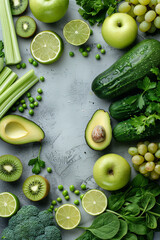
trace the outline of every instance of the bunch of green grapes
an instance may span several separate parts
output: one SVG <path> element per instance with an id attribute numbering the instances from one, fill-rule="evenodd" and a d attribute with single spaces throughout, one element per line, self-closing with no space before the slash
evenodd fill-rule
<path id="1" fill-rule="evenodd" d="M 132 17 L 136 19 L 136 20 L 139 24 L 139 30 L 142 32 L 146 32 L 153 33 L 157 30 L 155 29 L 160 29 L 160 0 L 126 0 L 119 5 L 118 10 L 121 13 L 126 13 L 132 16 Z"/>
<path id="2" fill-rule="evenodd" d="M 148 177 L 153 180 L 156 180 L 160 178 L 160 143 L 156 143 L 145 141 L 146 142 L 142 142 L 138 143 L 136 147 L 131 147 L 128 149 L 128 153 L 132 156 L 132 160 L 133 166 L 134 167 L 136 171 L 138 171 L 145 176 Z"/>

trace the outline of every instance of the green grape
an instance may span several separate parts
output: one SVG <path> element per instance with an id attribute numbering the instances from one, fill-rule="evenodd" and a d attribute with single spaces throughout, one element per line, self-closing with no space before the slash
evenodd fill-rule
<path id="1" fill-rule="evenodd" d="M 153 162 L 147 162 L 145 165 L 145 169 L 150 172 L 154 170 L 155 167 L 155 163 Z"/>
<path id="2" fill-rule="evenodd" d="M 145 18 L 145 15 L 140 15 L 142 16 L 137 16 L 136 19 L 137 22 L 140 23 L 144 21 L 145 20 L 144 16 Z"/>
<path id="3" fill-rule="evenodd" d="M 132 158 L 132 163 L 136 165 L 141 165 L 144 161 L 144 157 L 140 155 L 134 155 Z"/>
<path id="4" fill-rule="evenodd" d="M 157 150 L 158 149 L 158 145 L 155 143 L 150 143 L 148 146 L 148 151 L 154 154 Z"/>
<path id="5" fill-rule="evenodd" d="M 147 147 L 148 146 L 150 142 L 148 141 L 144 141 L 144 143 Z"/>
<path id="6" fill-rule="evenodd" d="M 155 172 L 156 171 L 152 171 L 150 174 L 150 179 L 153 180 L 158 180 L 160 176 L 160 175 Z"/>
<path id="7" fill-rule="evenodd" d="M 143 142 L 138 142 L 137 147 L 137 149 L 139 145 L 143 144 Z"/>
<path id="8" fill-rule="evenodd" d="M 156 151 L 155 156 L 156 158 L 160 159 L 160 149 Z"/>
<path id="9" fill-rule="evenodd" d="M 149 162 L 155 161 L 154 160 L 154 155 L 152 153 L 148 152 L 144 155 L 145 160 Z"/>
<path id="10" fill-rule="evenodd" d="M 149 176 L 150 178 L 150 172 L 148 172 L 145 174 L 143 175 L 148 178 Z"/>
<path id="11" fill-rule="evenodd" d="M 146 152 L 147 154 L 147 146 L 144 144 L 142 144 L 138 146 L 138 152 L 139 154 L 144 156 L 145 154 Z"/>
<path id="12" fill-rule="evenodd" d="M 160 29 L 160 16 L 157 16 L 154 21 L 154 24 L 156 28 Z"/>
<path id="13" fill-rule="evenodd" d="M 134 169 L 137 171 L 139 171 L 139 165 L 133 164 Z"/>
<path id="14" fill-rule="evenodd" d="M 150 29 L 151 25 L 151 23 L 149 22 L 148 22 L 145 21 L 141 22 L 139 26 L 139 30 L 142 32 L 146 32 Z"/>
<path id="15" fill-rule="evenodd" d="M 134 18 L 137 16 L 134 14 L 134 5 L 131 5 L 131 8 L 127 14 Z"/>
<path id="16" fill-rule="evenodd" d="M 140 165 L 139 168 L 139 172 L 142 174 L 146 174 L 148 172 L 145 167 L 146 165 L 146 163 L 144 163 Z"/>
<path id="17" fill-rule="evenodd" d="M 150 2 L 150 0 L 138 0 L 141 5 L 148 5 Z"/>
<path id="18" fill-rule="evenodd" d="M 150 30 L 149 28 L 148 33 L 152 33 L 151 34 L 155 32 L 156 30 L 156 28 L 153 22 L 151 24 Z"/>
<path id="19" fill-rule="evenodd" d="M 150 0 L 149 7 L 151 6 L 155 6 L 158 2 L 158 0 Z"/>
<path id="20" fill-rule="evenodd" d="M 157 0 L 157 4 L 160 3 L 160 0 Z"/>
<path id="21" fill-rule="evenodd" d="M 158 149 L 160 149 L 160 143 L 157 143 Z"/>
<path id="22" fill-rule="evenodd" d="M 160 175 L 160 164 L 156 164 L 154 171 L 158 174 Z"/>
<path id="23" fill-rule="evenodd" d="M 138 149 L 135 147 L 131 147 L 128 149 L 128 153 L 132 156 L 139 154 L 138 153 Z"/>
<path id="24" fill-rule="evenodd" d="M 131 7 L 130 3 L 126 2 L 123 2 L 119 5 L 118 10 L 120 13 L 126 13 L 130 11 Z"/>
<path id="25" fill-rule="evenodd" d="M 147 7 L 139 4 L 135 6 L 134 9 L 134 14 L 138 16 L 144 15 L 147 11 Z"/>
<path id="26" fill-rule="evenodd" d="M 160 3 L 156 5 L 155 9 L 156 13 L 160 15 Z"/>
<path id="27" fill-rule="evenodd" d="M 155 19 L 156 15 L 156 12 L 153 10 L 149 10 L 145 15 L 145 21 L 150 22 L 151 22 Z"/>
<path id="28" fill-rule="evenodd" d="M 132 4 L 136 5 L 140 2 L 137 0 L 130 0 L 130 4 L 131 2 Z"/>

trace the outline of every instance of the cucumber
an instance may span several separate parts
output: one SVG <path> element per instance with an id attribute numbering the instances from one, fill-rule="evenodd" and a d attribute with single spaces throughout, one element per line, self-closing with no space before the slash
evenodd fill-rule
<path id="1" fill-rule="evenodd" d="M 91 88 L 94 93 L 100 98 L 112 99 L 118 97 L 127 92 L 135 88 L 138 80 L 142 79 L 149 74 L 152 67 L 158 67 L 160 64 L 160 41 L 153 39 L 147 39 L 142 41 L 136 45 L 126 53 L 109 68 L 100 74 L 93 80 Z"/>

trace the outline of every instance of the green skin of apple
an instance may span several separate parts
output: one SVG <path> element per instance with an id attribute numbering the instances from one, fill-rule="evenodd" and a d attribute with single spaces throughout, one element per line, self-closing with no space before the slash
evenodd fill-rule
<path id="1" fill-rule="evenodd" d="M 129 182 L 131 174 L 131 168 L 128 162 L 122 156 L 115 154 L 107 154 L 105 155 L 104 155 L 97 160 L 93 168 L 93 176 L 98 186 L 99 186 L 103 189 L 111 191 L 114 191 L 122 188 Z"/>
<path id="2" fill-rule="evenodd" d="M 30 8 L 32 12 L 35 17 L 36 18 L 40 21 L 47 23 L 51 23 L 56 22 L 62 18 L 65 14 L 68 8 L 69 2 L 69 0 L 29 0 L 29 2 Z"/>
<path id="3" fill-rule="evenodd" d="M 129 15 L 125 13 L 115 13 L 108 17 L 107 17 L 103 23 L 101 31 L 102 31 L 102 35 L 107 44 L 114 48 L 121 49 L 125 48 L 132 44 L 135 40 L 137 36 L 138 30 L 138 28 L 135 20 Z"/>

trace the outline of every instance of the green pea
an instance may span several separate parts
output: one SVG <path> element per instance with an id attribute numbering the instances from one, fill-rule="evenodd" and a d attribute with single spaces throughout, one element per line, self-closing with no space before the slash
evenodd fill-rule
<path id="1" fill-rule="evenodd" d="M 24 112 L 24 108 L 21 106 L 18 108 L 19 112 Z"/>
<path id="2" fill-rule="evenodd" d="M 67 196 L 68 195 L 68 191 L 66 190 L 65 190 L 62 192 L 63 196 Z"/>
<path id="3" fill-rule="evenodd" d="M 57 203 L 58 201 L 59 203 L 63 201 L 62 200 L 59 196 L 57 199 Z"/>
<path id="4" fill-rule="evenodd" d="M 101 49 L 102 45 L 101 47 L 101 44 L 97 44 L 97 48 L 100 49 Z"/>
<path id="5" fill-rule="evenodd" d="M 49 173 L 53 172 L 52 171 L 52 170 L 49 166 L 47 169 L 48 174 Z"/>
<path id="6" fill-rule="evenodd" d="M 30 108 L 29 113 L 32 117 L 34 115 L 34 111 L 31 109 Z"/>
<path id="7" fill-rule="evenodd" d="M 86 185 L 84 184 L 82 184 L 81 187 L 82 190 L 86 190 Z"/>
<path id="8" fill-rule="evenodd" d="M 69 52 L 69 56 L 73 57 L 74 56 L 74 52 Z"/>
<path id="9" fill-rule="evenodd" d="M 28 62 L 32 64 L 34 60 L 31 58 L 30 59 L 29 57 Z"/>
<path id="10" fill-rule="evenodd" d="M 32 103 L 29 104 L 30 108 L 34 109 L 35 107 L 36 106 Z"/>
<path id="11" fill-rule="evenodd" d="M 50 208 L 49 207 L 48 212 L 52 212 L 54 211 Z"/>
<path id="12" fill-rule="evenodd" d="M 84 196 L 84 194 L 81 194 L 80 197 L 81 201 Z"/>
<path id="13" fill-rule="evenodd" d="M 56 205 L 57 204 L 56 200 L 53 200 L 52 203 L 52 205 Z"/>
<path id="14" fill-rule="evenodd" d="M 19 102 L 22 104 L 26 103 L 25 102 L 25 100 L 23 99 Z"/>
<path id="15" fill-rule="evenodd" d="M 34 104 L 35 107 L 38 107 L 39 103 L 35 101 Z"/>
<path id="16" fill-rule="evenodd" d="M 85 57 L 88 57 L 88 53 L 85 51 L 83 53 L 82 51 L 82 55 Z"/>
<path id="17" fill-rule="evenodd" d="M 66 197 L 65 195 L 65 199 L 68 201 L 70 198 L 68 194 Z"/>
<path id="18" fill-rule="evenodd" d="M 79 53 L 80 51 L 82 53 L 84 50 L 84 48 L 80 47 L 79 49 Z"/>
<path id="19" fill-rule="evenodd" d="M 40 101 L 42 100 L 42 97 L 38 95 L 36 98 L 39 102 Z"/>
<path id="20" fill-rule="evenodd" d="M 43 82 L 45 79 L 42 75 L 40 78 L 40 82 L 41 80 Z"/>
<path id="21" fill-rule="evenodd" d="M 98 54 L 96 54 L 95 58 L 98 60 L 100 60 L 100 55 Z"/>
<path id="22" fill-rule="evenodd" d="M 20 69 L 21 67 L 20 63 L 19 65 L 18 63 L 16 66 L 17 69 Z"/>
<path id="23" fill-rule="evenodd" d="M 74 192 L 75 188 L 74 185 L 70 185 L 70 187 L 69 187 L 71 192 Z"/>
<path id="24" fill-rule="evenodd" d="M 75 200 L 74 203 L 75 205 L 79 205 L 79 200 Z"/>
<path id="25" fill-rule="evenodd" d="M 41 94 L 43 93 L 43 90 L 40 88 L 38 88 L 37 91 L 40 95 Z"/>
<path id="26" fill-rule="evenodd" d="M 104 54 L 105 54 L 105 49 L 101 49 L 101 53 Z"/>
<path id="27" fill-rule="evenodd" d="M 38 66 L 38 62 L 34 61 L 32 62 L 34 63 L 32 63 L 34 67 L 37 67 Z"/>
<path id="28" fill-rule="evenodd" d="M 14 113 L 17 109 L 16 108 L 16 107 L 13 106 L 11 109 Z"/>
<path id="29" fill-rule="evenodd" d="M 21 66 L 24 70 L 26 68 L 26 64 L 24 63 L 22 63 Z"/>
<path id="30" fill-rule="evenodd" d="M 22 106 L 25 110 L 27 107 L 27 106 L 24 102 L 24 104 L 22 104 Z"/>
<path id="31" fill-rule="evenodd" d="M 26 95 L 28 98 L 31 97 L 31 93 L 28 92 Z"/>
<path id="32" fill-rule="evenodd" d="M 53 211 L 54 208 L 53 204 L 52 206 L 51 204 L 50 209 L 52 209 Z"/>
<path id="33" fill-rule="evenodd" d="M 55 208 L 54 211 L 56 212 L 58 209 L 59 208 Z"/>
<path id="34" fill-rule="evenodd" d="M 87 47 L 86 50 L 88 52 L 92 51 L 91 50 L 91 47 Z"/>
<path id="35" fill-rule="evenodd" d="M 75 190 L 74 192 L 77 196 L 78 194 L 79 196 L 80 192 L 79 190 Z"/>
<path id="36" fill-rule="evenodd" d="M 16 101 L 15 106 L 17 106 L 21 103 L 19 101 Z"/>
<path id="37" fill-rule="evenodd" d="M 90 29 L 90 35 L 93 35 L 93 31 L 94 30 Z"/>
<path id="38" fill-rule="evenodd" d="M 34 98 L 33 97 L 29 97 L 29 102 L 33 103 L 34 102 Z"/>
<path id="39" fill-rule="evenodd" d="M 58 188 L 61 192 L 63 189 L 63 185 L 58 185 Z"/>

